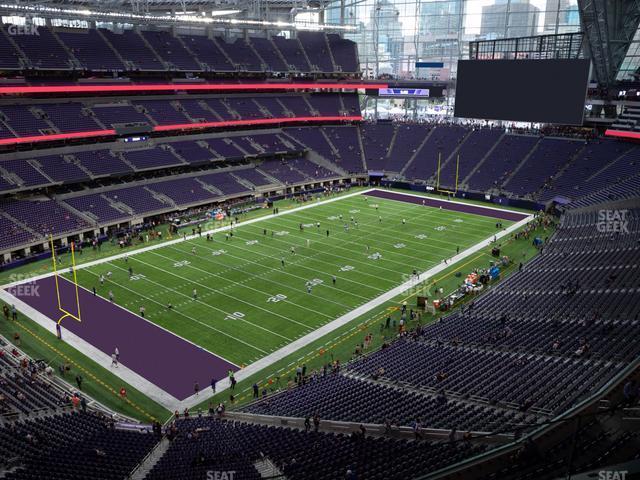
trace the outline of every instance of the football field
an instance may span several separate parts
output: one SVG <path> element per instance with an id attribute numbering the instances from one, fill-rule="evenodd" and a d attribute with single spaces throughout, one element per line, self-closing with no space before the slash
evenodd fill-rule
<path id="1" fill-rule="evenodd" d="M 276 215 L 233 229 L 233 236 L 217 231 L 209 242 L 203 236 L 77 270 L 78 282 L 89 291 L 95 287 L 98 295 L 106 299 L 112 291 L 114 302 L 137 315 L 143 307 L 146 319 L 238 366 L 247 365 L 275 351 L 409 279 L 414 271 L 422 272 L 463 250 L 494 235 L 499 220 L 505 228 L 514 223 L 506 220 L 365 195 L 357 195 L 283 215 Z"/>

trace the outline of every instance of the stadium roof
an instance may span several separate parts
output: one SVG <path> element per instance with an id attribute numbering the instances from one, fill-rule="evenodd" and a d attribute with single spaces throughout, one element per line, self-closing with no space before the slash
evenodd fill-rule
<path id="1" fill-rule="evenodd" d="M 82 19 L 97 21 L 139 24 L 149 24 L 222 25 L 228 28 L 275 29 L 355 30 L 354 25 L 321 25 L 296 19 L 296 14 L 308 11 L 318 11 L 331 0 L 57 0 L 4 2 L 0 1 L 0 15 L 36 16 L 71 20 Z"/>
<path id="2" fill-rule="evenodd" d="M 207 12 L 232 9 L 253 10 L 258 5 L 276 8 L 298 9 L 311 7 L 318 8 L 328 4 L 330 0 L 55 0 L 33 1 L 19 1 L 11 2 L 20 5 L 34 5 L 63 8 L 84 8 L 96 11 L 141 12 L 158 12 L 203 11 Z"/>

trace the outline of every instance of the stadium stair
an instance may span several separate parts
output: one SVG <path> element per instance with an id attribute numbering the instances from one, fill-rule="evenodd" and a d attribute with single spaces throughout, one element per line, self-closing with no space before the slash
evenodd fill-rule
<path id="1" fill-rule="evenodd" d="M 62 40 L 56 33 L 55 29 L 51 28 L 50 31 L 52 36 L 62 47 L 65 51 L 71 62 L 72 69 L 77 69 L 81 70 L 84 68 L 82 62 L 74 55 L 72 51 Z"/>
<path id="2" fill-rule="evenodd" d="M 116 157 L 122 161 L 124 163 L 133 171 L 138 171 L 138 170 L 134 164 L 128 160 L 124 154 L 124 152 L 114 152 Z"/>
<path id="3" fill-rule="evenodd" d="M 74 155 L 70 154 L 66 155 L 63 155 L 63 159 L 68 163 L 74 165 L 86 174 L 89 179 L 93 179 L 94 177 L 93 173 L 80 162 Z"/>
<path id="4" fill-rule="evenodd" d="M 11 35 L 7 34 L 5 28 L 0 28 L 0 35 L 4 35 L 6 39 L 16 52 L 18 52 L 20 56 L 19 60 L 22 65 L 22 67 L 27 68 L 32 68 L 32 64 L 22 49 L 18 45 L 14 40 Z"/>
<path id="5" fill-rule="evenodd" d="M 216 117 L 217 121 L 223 121 L 224 119 L 221 115 L 210 106 L 206 101 L 207 100 L 202 100 L 202 99 L 198 101 L 198 104 L 202 109 L 210 112 Z"/>
<path id="6" fill-rule="evenodd" d="M 324 40 L 330 61 L 334 72 L 338 72 L 341 71 L 341 67 L 338 67 L 338 66 L 333 55 L 333 53 L 327 36 L 323 35 Z"/>
<path id="7" fill-rule="evenodd" d="M 265 118 L 273 118 L 277 115 L 275 115 L 271 112 L 264 106 L 260 104 L 256 98 L 251 98 L 251 102 L 256 105 L 259 110 Z"/>
<path id="8" fill-rule="evenodd" d="M 26 164 L 27 163 L 33 167 L 36 171 L 44 177 L 51 183 L 58 183 L 45 173 L 40 162 L 39 161 L 34 159 L 29 159 L 31 160 L 26 160 Z"/>
<path id="9" fill-rule="evenodd" d="M 486 159 L 490 157 L 495 149 L 501 142 L 506 134 L 507 133 L 503 133 L 494 144 L 469 172 L 464 179 L 463 179 L 458 183 L 463 187 L 468 188 L 468 181 L 482 165 Z"/>
<path id="10" fill-rule="evenodd" d="M 232 171 L 230 174 L 237 182 L 249 189 L 252 190 L 256 188 L 256 185 L 252 183 L 248 180 L 243 178 Z"/>
<path id="11" fill-rule="evenodd" d="M 275 98 L 276 102 L 280 105 L 283 111 L 285 112 L 286 116 L 290 118 L 295 116 L 294 112 L 293 112 L 289 109 L 286 106 L 279 98 Z"/>
<path id="12" fill-rule="evenodd" d="M 16 174 L 7 170 L 0 166 L 0 180 L 4 181 L 10 185 L 15 186 L 15 188 L 19 188 L 21 184 L 24 183 L 20 177 Z"/>
<path id="13" fill-rule="evenodd" d="M 225 42 L 221 39 L 218 37 L 213 36 L 209 38 L 216 44 L 216 45 L 220 51 L 224 56 L 230 65 L 231 65 L 237 70 L 239 70 L 239 67 L 233 60 L 229 55 L 225 49 Z"/>
<path id="14" fill-rule="evenodd" d="M 316 110 L 312 104 L 310 102 L 308 96 L 304 95 L 303 94 L 302 98 L 308 109 L 312 117 L 313 116 L 320 116 L 320 112 Z"/>
<path id="15" fill-rule="evenodd" d="M 90 105 L 85 108 L 85 109 L 89 117 L 90 116 L 96 123 L 101 129 L 106 130 L 107 126 L 100 120 L 96 114 L 92 109 Z"/>
<path id="16" fill-rule="evenodd" d="M 252 52 L 259 60 L 261 64 L 261 67 L 263 71 L 267 71 L 271 70 L 269 64 L 265 60 L 259 53 L 251 41 L 246 41 L 245 43 L 247 46 Z"/>
<path id="17" fill-rule="evenodd" d="M 339 155 L 340 154 L 339 150 L 331 140 L 324 129 L 320 128 L 320 132 L 323 136 L 330 147 L 333 154 Z"/>
<path id="18" fill-rule="evenodd" d="M 197 56 L 189 47 L 187 43 L 183 39 L 180 35 L 175 35 L 174 37 L 189 54 L 197 63 L 200 67 L 202 71 L 206 71 L 209 69 L 207 65 L 200 60 Z"/>
<path id="19" fill-rule="evenodd" d="M 149 453 L 131 473 L 127 478 L 130 480 L 143 480 L 167 451 L 172 443 L 170 441 L 165 435 Z"/>
<path id="20" fill-rule="evenodd" d="M 26 224 L 20 221 L 6 212 L 0 209 L 0 215 L 3 216 L 13 223 L 17 225 L 21 228 L 27 231 L 33 235 L 35 237 L 39 237 L 40 235 Z"/>
<path id="21" fill-rule="evenodd" d="M 110 196 L 102 195 L 100 196 L 105 199 L 113 208 L 121 212 L 125 213 L 129 215 L 134 215 L 135 211 L 128 205 L 126 203 L 113 200 Z"/>
<path id="22" fill-rule="evenodd" d="M 258 167 L 256 167 L 256 171 L 268 179 L 273 184 L 275 184 L 280 185 L 282 182 L 273 176 L 268 173 L 264 170 L 263 170 Z"/>
<path id="23" fill-rule="evenodd" d="M 100 28 L 97 28 L 96 31 L 101 38 L 104 42 L 111 50 L 122 64 L 129 70 L 135 70 L 135 66 L 129 61 L 124 59 L 116 48 L 109 41 Z"/>
<path id="24" fill-rule="evenodd" d="M 169 151 L 183 163 L 186 165 L 189 164 L 188 159 L 183 156 L 177 152 L 175 148 L 172 144 L 168 143 L 169 144 L 164 144 L 164 148 Z"/>
<path id="25" fill-rule="evenodd" d="M 58 205 L 69 212 L 73 215 L 79 217 L 84 220 L 87 224 L 92 225 L 97 224 L 97 218 L 95 218 L 88 212 L 79 211 L 65 202 L 63 201 L 57 201 Z M 130 215 L 134 213 L 128 206 L 126 212 L 126 213 Z"/>
<path id="26" fill-rule="evenodd" d="M 172 70 L 177 68 L 170 64 L 161 57 L 144 35 L 137 31 L 136 33 L 146 47 L 156 58 L 164 68 L 166 70 Z"/>
<path id="27" fill-rule="evenodd" d="M 604 165 L 597 171 L 587 178 L 586 182 L 590 181 L 604 172 L 613 166 L 621 159 L 625 156 L 629 154 L 629 151 L 625 151 L 620 155 L 613 160 L 614 161 L 609 162 Z"/>
<path id="28" fill-rule="evenodd" d="M 164 194 L 156 191 L 152 189 L 152 186 L 148 187 L 142 187 L 147 191 L 157 200 L 172 207 L 176 207 L 177 209 L 177 204 L 171 198 Z"/>
<path id="29" fill-rule="evenodd" d="M 510 180 L 516 176 L 518 172 L 527 162 L 537 149 L 541 142 L 542 138 L 539 138 L 535 145 L 528 152 L 510 174 L 505 178 L 499 179 L 501 183 L 497 186 L 500 188 L 505 185 L 509 183 Z"/>
<path id="30" fill-rule="evenodd" d="M 236 119 L 241 120 L 242 118 L 240 114 L 235 110 L 234 110 L 228 102 L 226 102 L 224 98 L 220 98 L 220 103 L 225 107 L 229 114 L 233 116 Z"/>
<path id="31" fill-rule="evenodd" d="M 54 123 L 49 119 L 47 115 L 43 110 L 36 107 L 30 107 L 29 110 L 33 116 L 45 122 L 50 128 L 53 133 L 60 133 L 60 131 Z"/>
<path id="32" fill-rule="evenodd" d="M 551 185 L 559 178 L 563 176 L 565 172 L 570 171 L 574 165 L 577 159 L 581 157 L 582 154 L 587 146 L 585 144 L 570 157 L 569 161 L 564 164 L 561 169 L 554 174 L 550 184 Z M 534 198 L 536 196 L 545 190 L 545 185 L 539 191 L 534 194 Z"/>
<path id="33" fill-rule="evenodd" d="M 229 138 L 224 139 L 224 142 L 230 145 L 232 145 L 240 151 L 244 156 L 248 156 L 253 154 L 253 152 L 248 152 L 240 142 L 235 142 L 233 141 L 233 137 L 229 137 Z"/>
<path id="34" fill-rule="evenodd" d="M 334 172 L 338 175 L 344 177 L 348 176 L 348 172 L 341 167 L 323 157 L 316 152 L 312 150 L 307 153 L 306 158 L 312 162 L 326 169 Z"/>
<path id="35" fill-rule="evenodd" d="M 254 462 L 254 466 L 262 478 L 269 479 L 276 478 L 286 480 L 287 478 L 277 466 L 268 457 L 264 457 Z"/>
<path id="36" fill-rule="evenodd" d="M 612 128 L 617 130 L 634 131 L 639 130 L 637 125 L 640 118 L 640 106 L 636 105 L 626 105 L 622 112 L 611 126 Z"/>
<path id="37" fill-rule="evenodd" d="M 292 138 L 285 135 L 283 131 L 276 133 L 276 138 L 291 151 L 302 150 L 309 150 L 301 144 L 301 142 L 295 141 Z"/>
<path id="38" fill-rule="evenodd" d="M 271 36 L 268 36 L 268 39 L 272 47 L 273 51 L 288 68 L 291 72 L 291 70 L 296 70 L 294 66 L 289 64 L 289 63 L 285 57 L 277 46 L 273 40 Z"/>
<path id="39" fill-rule="evenodd" d="M 367 172 L 368 168 L 366 160 L 366 156 L 363 142 L 361 133 L 360 128 L 356 128 L 356 133 L 359 145 L 360 152 L 363 169 L 362 172 Z"/>
<path id="40" fill-rule="evenodd" d="M 402 169 L 399 174 L 401 177 L 405 175 L 406 171 L 410 168 L 411 165 L 420 153 L 424 146 L 428 141 L 438 127 L 436 127 L 431 129 L 427 135 L 424 138 L 416 150 L 406 163 Z"/>
<path id="41" fill-rule="evenodd" d="M 300 41 L 296 36 L 295 40 L 298 44 L 298 48 L 300 52 L 302 52 L 303 55 L 307 63 L 310 67 L 310 71 L 317 71 L 317 66 L 313 65 L 309 58 L 306 51 L 305 51 L 304 47 Z"/>
<path id="42" fill-rule="evenodd" d="M 394 127 L 392 137 L 387 148 L 385 158 L 388 159 L 390 158 L 390 155 L 393 150 L 398 134 L 398 129 L 395 125 Z"/>
<path id="43" fill-rule="evenodd" d="M 205 182 L 200 179 L 196 178 L 196 182 L 200 184 L 204 190 L 206 190 L 212 193 L 216 196 L 224 196 L 224 192 L 213 185 L 209 184 Z"/>

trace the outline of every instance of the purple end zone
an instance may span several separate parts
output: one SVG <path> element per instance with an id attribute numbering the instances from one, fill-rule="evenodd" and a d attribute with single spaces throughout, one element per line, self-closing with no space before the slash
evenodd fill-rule
<path id="1" fill-rule="evenodd" d="M 238 367 L 114 304 L 84 289 L 79 289 L 82 323 L 70 318 L 62 320 L 62 334 L 64 340 L 64 330 L 67 329 L 109 356 L 118 347 L 122 364 L 179 400 L 183 400 L 194 393 L 194 382 L 198 381 L 201 389 L 209 388 L 212 377 L 217 380 L 225 378 L 229 369 L 236 371 Z M 47 277 L 36 281 L 38 288 L 38 296 L 28 295 L 21 296 L 19 291 L 8 290 L 17 297 L 49 318 L 57 320 L 60 316 L 57 305 L 54 277 Z M 60 277 L 60 291 L 62 299 L 75 299 L 74 285 Z M 76 311 L 74 306 L 70 311 Z"/>
<path id="2" fill-rule="evenodd" d="M 405 194 L 391 191 L 379 190 L 374 190 L 363 194 L 363 195 L 417 204 L 422 204 L 423 200 L 426 206 L 437 207 L 442 207 L 443 209 L 489 217 L 516 222 L 526 218 L 528 214 L 506 211 L 468 204 L 455 203 L 443 200 L 439 200 L 427 197 L 423 197 Z"/>

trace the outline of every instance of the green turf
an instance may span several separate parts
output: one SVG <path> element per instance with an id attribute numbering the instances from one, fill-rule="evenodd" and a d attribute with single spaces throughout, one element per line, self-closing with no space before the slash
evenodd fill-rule
<path id="1" fill-rule="evenodd" d="M 33 261 L 17 267 L 0 271 L 0 284 L 4 284 L 22 280 L 30 276 L 51 272 L 52 263 L 49 257 L 41 260 Z M 103 242 L 100 251 L 85 247 L 82 252 L 75 257 L 77 265 L 123 253 L 117 243 Z M 140 242 L 134 238 L 133 245 L 126 249 L 131 252 L 150 245 L 163 243 L 171 239 L 168 230 L 168 225 L 164 224 L 156 226 L 156 230 L 162 232 L 162 239 L 153 239 L 148 242 Z M 271 209 L 257 209 L 239 215 L 239 221 L 270 215 Z M 298 205 L 297 199 L 284 199 L 274 202 L 274 205 L 281 209 L 286 209 Z M 226 225 L 230 222 L 226 219 L 221 221 L 213 220 L 200 223 L 204 229 L 212 229 Z M 354 187 L 341 193 L 332 194 L 338 196 L 362 189 L 364 187 Z M 69 254 L 61 254 L 60 257 L 67 265 L 69 261 Z M 201 219 L 200 214 L 195 214 L 190 218 L 186 218 L 185 221 Z"/>
<path id="2" fill-rule="evenodd" d="M 131 256 L 77 271 L 80 284 L 89 289 L 95 286 L 99 295 L 106 297 L 111 289 L 117 303 L 136 313 L 144 305 L 148 319 L 239 365 L 249 364 L 405 281 L 414 269 L 423 271 L 454 255 L 457 247 L 463 250 L 495 234 L 495 219 L 388 200 L 356 196 L 285 215 L 281 215 L 235 229 L 233 238 L 226 240 L 224 234 L 218 232 L 209 243 L 203 237 Z M 97 278 L 112 271 L 111 276 L 102 287 Z M 306 282 L 315 283 L 309 294 L 306 289 Z M 129 280 L 128 267 L 133 269 L 134 277 Z M 191 295 L 194 288 L 198 290 L 196 299 Z M 358 228 L 351 220 L 352 215 L 358 223 Z M 336 286 L 331 283 L 335 274 Z"/>
<path id="3" fill-rule="evenodd" d="M 366 333 L 371 333 L 373 340 L 369 351 L 375 351 L 386 341 L 392 340 L 397 334 L 397 329 L 383 328 L 384 320 L 389 315 L 398 322 L 400 316 L 399 307 L 405 300 L 410 308 L 415 308 L 417 295 L 422 295 L 429 290 L 433 292 L 436 285 L 448 293 L 454 291 L 460 284 L 462 280 L 454 274 L 459 272 L 464 275 L 476 269 L 486 268 L 496 259 L 490 255 L 490 246 L 466 259 L 454 264 L 422 284 L 405 292 L 314 342 L 300 351 L 290 355 L 267 368 L 238 383 L 234 392 L 225 391 L 202 403 L 198 408 L 206 409 L 209 403 L 214 405 L 220 402 L 226 403 L 230 408 L 241 406 L 252 400 L 252 385 L 256 383 L 272 392 L 293 384 L 294 373 L 297 365 L 306 364 L 308 372 L 321 369 L 324 364 L 337 360 L 344 363 L 354 358 L 355 346 L 362 343 Z M 518 270 L 518 264 L 532 259 L 539 251 L 527 240 L 510 238 L 501 242 L 501 254 L 514 260 L 513 264 L 501 270 L 501 281 Z M 418 322 L 424 325 L 445 314 L 439 311 L 435 316 L 427 313 L 422 314 L 417 322 L 408 322 L 407 329 L 414 329 Z M 535 232 L 539 235 L 552 235 L 552 229 L 543 230 L 540 226 Z M 230 402 L 231 392 L 234 397 L 233 406 Z M 454 308 L 458 308 L 465 302 L 457 304 Z"/>

